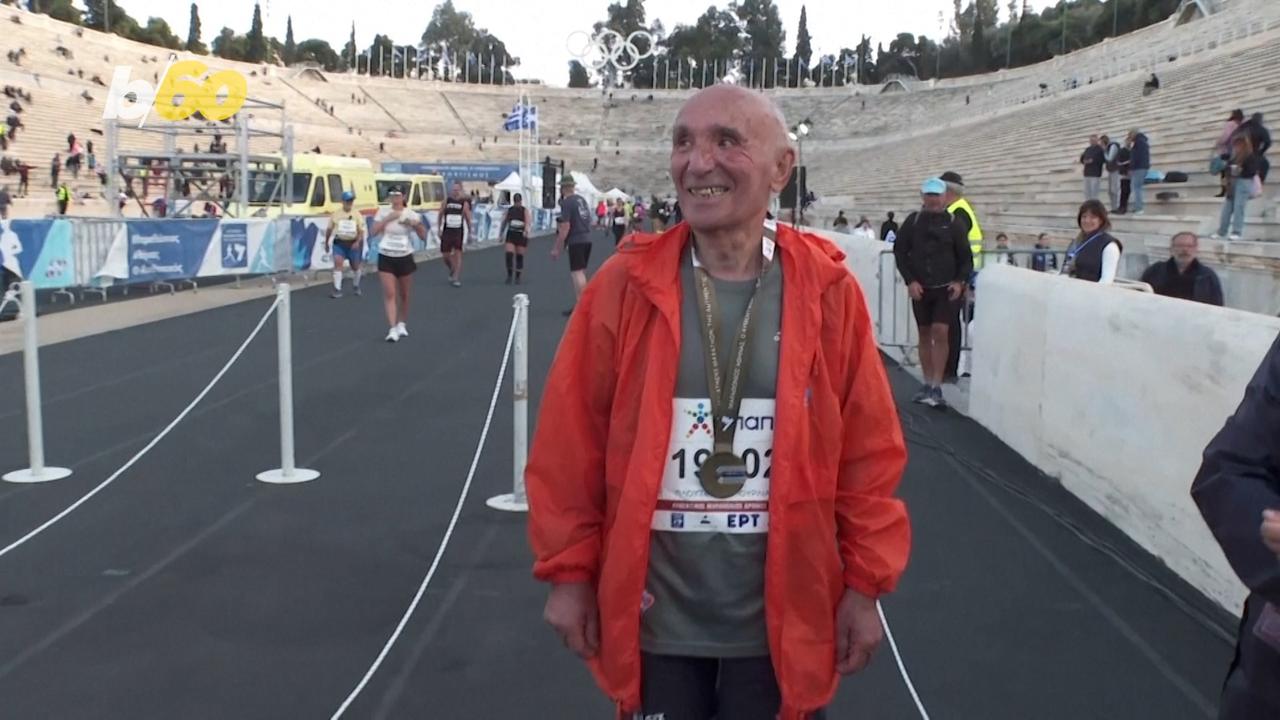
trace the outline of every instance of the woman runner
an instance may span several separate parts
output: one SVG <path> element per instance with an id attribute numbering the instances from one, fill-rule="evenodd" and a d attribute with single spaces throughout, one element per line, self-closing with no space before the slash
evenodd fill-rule
<path id="1" fill-rule="evenodd" d="M 524 260 L 528 242 L 528 230 L 533 222 L 528 208 L 522 205 L 522 195 L 516 192 L 513 196 L 513 204 L 508 210 L 500 228 L 500 236 L 505 237 L 506 284 L 513 284 L 513 259 L 514 261 L 514 283 L 520 284 L 524 266 Z"/>
<path id="2" fill-rule="evenodd" d="M 406 327 L 413 276 L 416 269 L 410 232 L 415 232 L 424 243 L 427 236 L 427 224 L 418 213 L 405 207 L 403 189 L 396 187 L 389 192 L 390 208 L 381 208 L 376 215 L 371 234 L 380 237 L 378 267 L 379 275 L 383 290 L 384 307 L 390 328 L 385 340 L 389 342 L 395 342 L 408 335 Z"/>
<path id="3" fill-rule="evenodd" d="M 626 208 L 623 199 L 618 199 L 615 203 L 614 207 L 610 214 L 611 222 L 611 227 L 615 241 L 615 246 L 619 243 L 621 239 L 627 232 L 628 220 Z"/>

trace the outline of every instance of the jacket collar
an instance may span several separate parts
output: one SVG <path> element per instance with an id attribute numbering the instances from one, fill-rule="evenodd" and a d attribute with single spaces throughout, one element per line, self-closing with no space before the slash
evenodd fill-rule
<path id="1" fill-rule="evenodd" d="M 680 292 L 679 267 L 692 236 L 687 222 L 681 222 L 661 234 L 639 233 L 628 236 L 619 246 L 619 253 L 627 257 L 628 274 L 635 286 L 656 306 L 674 318 L 678 317 Z M 815 235 L 800 232 L 788 225 L 769 223 L 776 231 L 775 253 L 781 258 L 785 288 L 788 298 L 807 304 L 817 301 L 826 289 L 849 274 L 843 263 L 845 256 L 833 243 Z"/>

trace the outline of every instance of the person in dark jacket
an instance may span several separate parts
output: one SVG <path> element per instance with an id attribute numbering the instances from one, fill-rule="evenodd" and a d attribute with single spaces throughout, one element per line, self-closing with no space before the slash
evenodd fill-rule
<path id="1" fill-rule="evenodd" d="M 1269 161 L 1265 156 L 1272 143 L 1270 131 L 1265 127 L 1263 113 L 1256 112 L 1251 115 L 1249 119 L 1240 124 L 1235 135 L 1247 135 L 1256 153 L 1259 157 L 1260 168 L 1258 173 L 1261 180 L 1265 184 L 1269 170 Z"/>
<path id="2" fill-rule="evenodd" d="M 1175 234 L 1171 241 L 1171 251 L 1169 260 L 1152 264 L 1144 272 L 1140 280 L 1151 285 L 1156 294 L 1213 305 L 1222 306 L 1224 302 L 1221 284 L 1217 275 L 1212 269 L 1198 261 L 1198 236 L 1193 232 L 1186 231 Z"/>
<path id="3" fill-rule="evenodd" d="M 967 228 L 945 209 L 946 184 L 938 178 L 931 178 L 922 185 L 922 209 L 905 218 L 894 245 L 894 253 L 897 267 L 908 289 L 919 331 L 919 348 L 925 383 L 912 401 L 938 408 L 946 407 L 941 390 L 949 349 L 948 337 L 951 324 L 957 320 L 964 291 L 973 267 L 973 256 L 969 246 Z"/>
<path id="4" fill-rule="evenodd" d="M 1063 267 L 1063 273 L 1075 278 L 1103 284 L 1111 284 L 1117 276 L 1123 248 L 1122 244 L 1107 232 L 1111 227 L 1105 206 L 1099 201 L 1091 200 L 1083 203 L 1078 212 L 1077 221 L 1080 233 L 1068 249 Z"/>
<path id="5" fill-rule="evenodd" d="M 895 241 L 899 229 L 899 225 L 895 220 L 895 213 L 890 210 L 887 214 L 887 220 L 882 225 L 880 231 L 880 240 L 892 243 Z"/>
<path id="6" fill-rule="evenodd" d="M 1137 129 L 1132 129 L 1129 134 L 1128 139 L 1130 147 L 1130 177 L 1133 200 L 1133 210 L 1135 215 L 1143 215 L 1145 206 L 1143 190 L 1147 173 L 1151 166 L 1151 154 L 1149 141 L 1145 134 Z"/>
<path id="7" fill-rule="evenodd" d="M 1280 717 L 1280 607 L 1280 462 L 1280 338 L 1276 339 L 1248 386 L 1239 407 L 1204 450 L 1202 464 L 1192 484 L 1191 494 L 1210 530 L 1221 546 L 1230 564 L 1249 591 L 1239 628 L 1235 654 L 1224 683 L 1218 720 L 1257 720 Z"/>

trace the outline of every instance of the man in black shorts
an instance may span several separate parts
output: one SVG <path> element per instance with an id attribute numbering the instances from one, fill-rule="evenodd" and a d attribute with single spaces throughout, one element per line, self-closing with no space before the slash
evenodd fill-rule
<path id="1" fill-rule="evenodd" d="M 922 185 L 922 209 L 909 215 L 901 227 L 893 248 L 897 267 L 907 285 L 919 331 L 919 352 L 925 383 L 912 401 L 938 408 L 946 408 L 941 389 L 949 350 L 948 337 L 951 324 L 957 319 L 964 290 L 973 266 L 973 255 L 968 243 L 966 227 L 955 220 L 945 208 L 946 185 L 941 179 L 931 178 Z"/>
<path id="2" fill-rule="evenodd" d="M 452 184 L 450 196 L 446 200 L 440 212 L 440 247 L 443 259 L 450 273 L 449 280 L 453 287 L 461 287 L 460 275 L 462 266 L 462 254 L 464 238 L 471 233 L 471 201 L 463 193 L 462 183 L 456 181 Z"/>
<path id="3" fill-rule="evenodd" d="M 588 265 L 591 251 L 591 212 L 586 201 L 575 192 L 575 183 L 571 175 L 565 174 L 560 184 L 562 198 L 559 204 L 559 212 L 557 238 L 551 254 L 553 259 L 558 258 L 562 250 L 567 246 L 569 254 L 571 278 L 574 286 L 575 296 L 575 303 L 582 293 L 587 284 L 586 270 Z M 564 312 L 565 317 L 571 315 L 572 308 Z"/>

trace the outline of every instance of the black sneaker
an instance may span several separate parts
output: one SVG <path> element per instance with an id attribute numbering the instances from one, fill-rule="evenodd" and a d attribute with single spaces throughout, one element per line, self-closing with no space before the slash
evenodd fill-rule
<path id="1" fill-rule="evenodd" d="M 562 314 L 565 317 L 570 317 L 573 313 L 574 309 L 570 308 L 563 311 Z"/>
<path id="2" fill-rule="evenodd" d="M 329 297 L 332 299 L 339 299 L 343 297 L 343 292 L 334 290 L 336 291 L 331 292 Z"/>
<path id="3" fill-rule="evenodd" d="M 933 388 L 929 400 L 926 404 L 936 409 L 943 410 L 947 409 L 948 405 L 940 387 Z"/>

